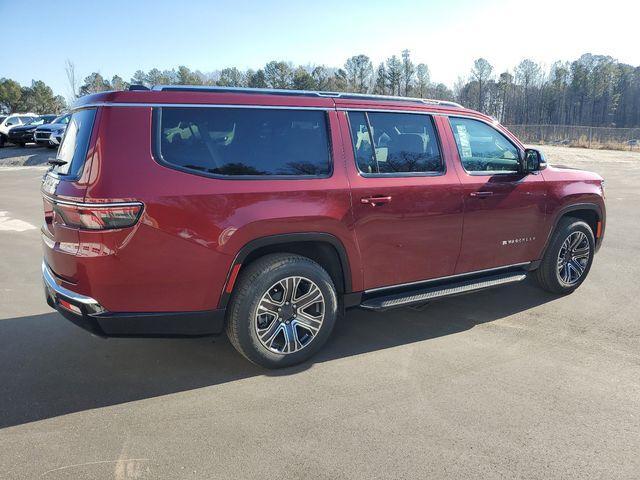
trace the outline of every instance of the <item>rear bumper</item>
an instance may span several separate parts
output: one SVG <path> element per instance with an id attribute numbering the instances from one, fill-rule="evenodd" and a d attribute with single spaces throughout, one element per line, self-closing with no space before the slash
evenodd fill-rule
<path id="1" fill-rule="evenodd" d="M 131 313 L 109 312 L 102 307 L 97 300 L 74 292 L 58 284 L 54 275 L 43 260 L 42 269 L 46 302 L 71 322 L 95 335 L 102 337 L 152 337 L 159 336 L 170 337 L 215 335 L 222 332 L 224 325 L 225 309 L 191 312 L 155 312 L 145 313 L 137 312 Z"/>

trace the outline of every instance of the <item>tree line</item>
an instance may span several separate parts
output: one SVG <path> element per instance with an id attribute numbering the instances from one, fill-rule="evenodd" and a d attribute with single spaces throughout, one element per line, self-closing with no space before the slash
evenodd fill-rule
<path id="1" fill-rule="evenodd" d="M 640 67 L 622 63 L 609 56 L 585 54 L 573 61 L 559 61 L 546 68 L 530 59 L 524 59 L 512 69 L 500 73 L 484 58 L 476 59 L 468 73 L 459 77 L 452 89 L 441 83 L 432 82 L 428 65 L 413 62 L 408 49 L 376 65 L 364 54 L 349 57 L 341 68 L 321 65 L 297 65 L 284 61 L 269 61 L 263 68 L 242 70 L 232 67 L 210 72 L 203 72 L 183 66 L 168 70 L 152 69 L 146 72 L 138 69 L 128 81 L 117 75 L 109 79 L 97 72 L 91 73 L 81 84 L 77 81 L 73 64 L 68 60 L 65 69 L 72 98 L 102 91 L 127 89 L 131 83 L 148 86 L 172 84 L 335 91 L 452 100 L 490 115 L 505 124 L 548 124 L 635 127 L 640 126 Z M 64 109 L 64 100 L 42 82 L 34 81 L 31 87 L 22 87 L 13 80 L 0 79 L 0 107 L 7 111 L 26 110 L 44 113 Z"/>
<path id="2" fill-rule="evenodd" d="M 58 113 L 67 107 L 64 97 L 54 94 L 51 88 L 42 81 L 32 81 L 31 86 L 22 86 L 17 82 L 13 80 L 4 78 L 0 78 L 0 113 L 22 112 L 26 112 L 42 114 L 53 113 Z"/>

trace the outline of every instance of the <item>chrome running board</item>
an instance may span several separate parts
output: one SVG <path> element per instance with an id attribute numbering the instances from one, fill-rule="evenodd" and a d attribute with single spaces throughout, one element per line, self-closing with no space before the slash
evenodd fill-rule
<path id="1" fill-rule="evenodd" d="M 361 303 L 360 307 L 365 309 L 381 311 L 397 307 L 401 307 L 424 303 L 433 300 L 441 298 L 469 293 L 517 282 L 524 280 L 527 275 L 524 271 L 514 272 L 490 275 L 479 278 L 463 281 L 454 282 L 441 285 L 407 291 L 399 293 L 371 298 Z"/>

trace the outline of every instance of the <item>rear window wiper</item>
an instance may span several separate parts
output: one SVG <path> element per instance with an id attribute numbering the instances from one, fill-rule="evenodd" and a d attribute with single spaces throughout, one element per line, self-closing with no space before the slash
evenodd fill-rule
<path id="1" fill-rule="evenodd" d="M 48 163 L 53 166 L 62 166 L 68 163 L 69 162 L 59 159 L 55 159 L 53 160 L 49 160 Z"/>

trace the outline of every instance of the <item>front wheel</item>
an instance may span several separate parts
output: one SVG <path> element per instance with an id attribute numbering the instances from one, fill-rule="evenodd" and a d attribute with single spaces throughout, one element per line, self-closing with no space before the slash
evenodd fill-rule
<path id="1" fill-rule="evenodd" d="M 553 293 L 564 294 L 571 293 L 580 286 L 587 276 L 591 267 L 595 250 L 595 242 L 593 233 L 588 224 L 581 220 L 567 216 L 561 220 L 550 241 L 541 264 L 536 274 L 539 285 L 544 289 Z"/>
<path id="2" fill-rule="evenodd" d="M 254 363 L 267 368 L 280 368 L 301 363 L 316 353 L 328 339 L 338 316 L 338 304 L 336 291 L 330 276 L 321 266 L 306 257 L 290 254 L 272 254 L 261 258 L 248 266 L 241 274 L 230 302 L 227 320 L 227 334 L 232 344 L 241 354 Z"/>
<path id="3" fill-rule="evenodd" d="M 0 134 L 0 148 L 5 146 L 6 138 L 4 134 Z"/>

